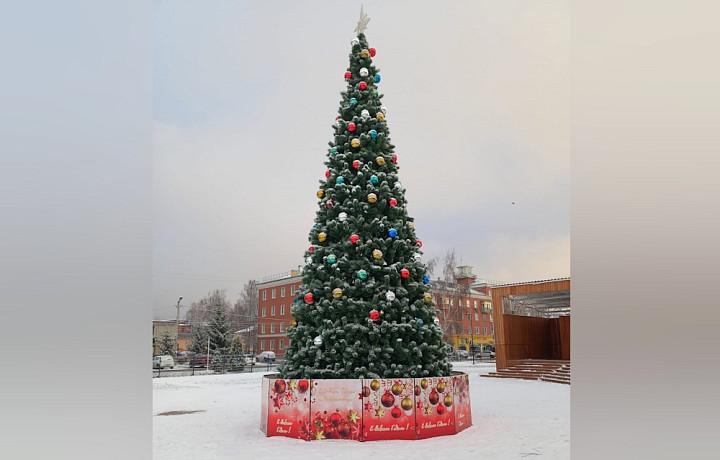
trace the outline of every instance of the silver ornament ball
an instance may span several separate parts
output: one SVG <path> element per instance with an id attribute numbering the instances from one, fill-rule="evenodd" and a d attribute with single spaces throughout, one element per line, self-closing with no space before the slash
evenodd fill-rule
<path id="1" fill-rule="evenodd" d="M 368 69 L 363 67 L 363 68 L 360 69 L 359 73 L 361 77 L 365 77 L 368 76 Z"/>
<path id="2" fill-rule="evenodd" d="M 389 290 L 386 294 L 386 299 L 389 301 L 393 301 L 395 298 L 396 297 L 394 292 L 390 291 Z"/>
<path id="3" fill-rule="evenodd" d="M 322 345 L 322 337 L 320 336 L 316 336 L 313 341 L 314 345 L 320 347 L 318 346 Z"/>
<path id="4" fill-rule="evenodd" d="M 341 212 L 338 216 L 339 220 L 342 222 L 343 222 L 347 220 L 347 213 L 343 212 Z"/>

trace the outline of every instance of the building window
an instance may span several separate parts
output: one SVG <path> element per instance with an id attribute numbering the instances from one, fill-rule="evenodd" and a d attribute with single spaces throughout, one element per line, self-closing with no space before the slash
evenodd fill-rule
<path id="1" fill-rule="evenodd" d="M 266 307 L 263 307 L 262 310 L 262 315 L 260 316 L 265 317 L 266 317 Z"/>
<path id="2" fill-rule="evenodd" d="M 267 290 L 263 290 L 262 293 L 262 300 L 266 300 L 267 298 Z"/>
<path id="3" fill-rule="evenodd" d="M 474 308 L 477 308 L 478 304 L 477 300 L 474 300 Z"/>
<path id="4" fill-rule="evenodd" d="M 486 325 L 483 329 L 483 335 L 487 335 L 487 327 Z"/>
<path id="5" fill-rule="evenodd" d="M 265 350 L 265 340 L 261 340 L 260 343 L 260 348 L 261 350 Z"/>
<path id="6" fill-rule="evenodd" d="M 281 297 L 285 297 L 286 293 L 286 289 L 285 287 L 281 287 Z"/>
<path id="7" fill-rule="evenodd" d="M 475 334 L 479 334 L 480 333 L 479 328 L 479 326 L 476 326 L 475 329 Z"/>
<path id="8" fill-rule="evenodd" d="M 275 348 L 274 342 L 275 343 L 274 339 L 271 339 L 270 342 L 270 350 L 274 350 Z"/>
<path id="9" fill-rule="evenodd" d="M 279 341 L 279 350 L 284 350 L 284 342 L 281 338 Z"/>
<path id="10" fill-rule="evenodd" d="M 274 306 L 275 305 L 271 306 L 271 316 L 275 316 L 276 311 L 276 307 Z"/>
<path id="11" fill-rule="evenodd" d="M 276 298 L 276 290 L 274 287 L 271 292 L 271 298 L 274 299 Z"/>
<path id="12" fill-rule="evenodd" d="M 290 295 L 294 295 L 295 293 L 295 286 L 293 285 L 291 285 L 290 290 Z"/>
<path id="13" fill-rule="evenodd" d="M 283 305 L 281 305 L 280 310 L 280 316 L 285 315 L 285 306 Z"/>
<path id="14" fill-rule="evenodd" d="M 455 334 L 456 332 L 456 330 L 455 325 L 452 325 L 451 328 L 452 333 Z"/>
<path id="15" fill-rule="evenodd" d="M 275 325 L 273 322 L 271 325 L 271 329 L 270 327 L 271 331 L 269 332 L 274 333 L 275 331 Z"/>
<path id="16" fill-rule="evenodd" d="M 474 314 L 474 320 L 477 321 L 478 321 L 478 314 L 476 311 Z"/>
<path id="17" fill-rule="evenodd" d="M 482 321 L 485 322 L 487 321 L 487 314 L 483 313 L 482 316 Z"/>
<path id="18" fill-rule="evenodd" d="M 466 299 L 466 307 L 469 308 L 470 308 L 470 300 L 468 299 Z"/>
<path id="19" fill-rule="evenodd" d="M 263 324 L 261 326 L 261 333 L 263 333 L 263 335 L 266 331 L 266 326 L 267 325 Z"/>
<path id="20" fill-rule="evenodd" d="M 490 315 L 490 321 L 493 322 L 493 316 L 491 312 Z"/>
<path id="21" fill-rule="evenodd" d="M 286 331 L 285 330 L 285 324 L 286 323 L 282 322 L 281 321 L 279 331 L 282 332 Z"/>

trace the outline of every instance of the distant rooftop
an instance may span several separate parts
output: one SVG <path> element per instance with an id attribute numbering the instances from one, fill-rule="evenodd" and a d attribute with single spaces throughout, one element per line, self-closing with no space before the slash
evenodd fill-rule
<path id="1" fill-rule="evenodd" d="M 494 285 L 493 287 L 505 287 L 521 285 L 534 284 L 538 284 L 550 282 L 565 281 L 570 280 L 570 277 L 564 277 L 562 278 L 557 278 L 531 281 L 521 282 L 510 283 Z"/>

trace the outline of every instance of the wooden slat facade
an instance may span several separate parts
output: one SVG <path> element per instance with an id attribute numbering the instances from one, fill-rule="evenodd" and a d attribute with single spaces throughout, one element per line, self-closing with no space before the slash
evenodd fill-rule
<path id="1" fill-rule="evenodd" d="M 570 280 L 561 280 L 500 287 L 492 288 L 492 299 L 495 335 L 496 366 L 498 370 L 508 368 L 508 360 L 529 359 L 570 359 L 570 316 L 555 318 L 540 318 L 503 314 L 503 297 L 513 295 L 566 291 L 570 291 Z"/>

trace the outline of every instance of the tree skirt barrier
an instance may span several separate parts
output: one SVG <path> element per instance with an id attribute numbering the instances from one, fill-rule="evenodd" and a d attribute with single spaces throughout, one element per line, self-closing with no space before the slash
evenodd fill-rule
<path id="1" fill-rule="evenodd" d="M 262 381 L 262 400 L 261 429 L 266 436 L 282 436 L 305 440 L 343 439 L 361 441 L 401 439 L 412 440 L 455 434 L 472 425 L 468 374 L 453 371 L 452 376 L 444 377 L 373 379 L 312 379 L 288 380 L 279 378 L 279 374 L 266 374 Z"/>

